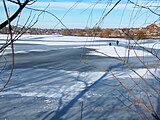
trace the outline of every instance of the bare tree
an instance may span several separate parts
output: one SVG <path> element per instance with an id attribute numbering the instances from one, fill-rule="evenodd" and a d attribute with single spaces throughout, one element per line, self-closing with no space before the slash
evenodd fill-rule
<path id="1" fill-rule="evenodd" d="M 10 21 L 11 23 L 14 19 L 18 18 L 17 17 L 26 6 L 29 5 L 33 4 L 33 3 L 37 1 L 35 0 L 27 0 L 23 1 L 19 0 L 8 0 L 6 1 L 11 2 L 17 5 L 18 7 L 19 5 L 19 7 L 13 15 L 9 17 L 8 15 L 8 17 L 5 21 L 0 24 L 0 29 L 1 29 L 8 25 Z M 3 4 L 5 1 L 3 0 Z"/>
<path id="2" fill-rule="evenodd" d="M 2 0 L 4 9 L 6 14 L 6 20 L 5 20 L 1 23 L 0 24 L 0 30 L 6 28 L 8 32 L 8 36 L 4 43 L 0 47 L 0 58 L 5 60 L 5 64 L 2 65 L 1 74 L 3 70 L 4 72 L 5 66 L 6 68 L 7 59 L 6 59 L 4 54 L 7 47 L 11 47 L 12 51 L 11 50 L 12 56 L 12 65 L 10 73 L 8 79 L 6 79 L 0 78 L 4 84 L 1 86 L 0 91 L 1 91 L 7 86 L 11 79 L 13 73 L 14 65 L 14 42 L 16 41 L 31 28 L 39 21 L 40 17 L 42 14 L 43 13 L 49 14 L 50 16 L 54 18 L 61 24 L 62 24 L 68 33 L 72 33 L 71 32 L 65 25 L 57 16 L 52 13 L 48 11 L 47 12 L 47 7 L 48 9 L 49 5 L 47 6 L 43 9 L 37 9 L 32 7 L 33 4 L 37 2 L 37 0 Z M 24 9 L 28 10 L 29 15 L 26 17 L 26 21 L 20 25 L 19 24 L 20 19 L 21 15 L 21 13 Z M 17 6 L 17 10 L 11 15 L 9 15 L 8 7 L 6 3 L 11 3 Z M 37 14 L 32 15 L 33 11 Z M 13 21 L 16 21 L 16 23 L 12 24 Z"/>
<path id="3" fill-rule="evenodd" d="M 156 59 L 158 61 L 155 70 L 159 67 L 159 62 L 160 58 L 159 54 L 159 50 L 155 50 L 154 48 L 149 50 L 139 44 L 139 42 L 128 33 L 124 31 L 122 32 L 129 38 L 128 43 L 128 45 L 127 58 L 124 58 L 119 55 L 119 52 L 115 47 L 114 50 L 117 55 L 117 57 L 113 57 L 108 55 L 107 54 L 97 50 L 91 49 L 87 49 L 90 51 L 94 51 L 121 62 L 123 65 L 138 76 L 140 80 L 139 81 L 133 80 L 132 76 L 128 75 L 130 79 L 128 80 L 134 84 L 133 86 L 129 86 L 120 78 L 113 72 L 112 68 L 109 67 L 107 70 L 119 84 L 123 90 L 125 90 L 127 94 L 122 93 L 122 92 L 117 90 L 122 96 L 126 101 L 126 98 L 129 102 L 129 104 L 125 104 L 120 98 L 116 97 L 120 102 L 122 102 L 125 107 L 123 108 L 127 108 L 132 109 L 139 114 L 143 114 L 144 116 L 143 112 L 139 112 L 139 108 L 144 109 L 142 110 L 146 112 L 152 116 L 156 119 L 159 120 L 160 118 L 156 110 L 156 106 L 154 106 L 151 96 L 156 96 L 158 100 L 160 93 L 160 89 L 157 87 L 160 82 L 159 77 L 158 77 L 152 72 L 147 64 L 143 59 L 138 56 L 135 49 L 130 46 L 133 41 L 135 45 L 139 47 L 139 49 L 143 49 L 144 51 L 149 53 L 153 55 Z M 3 84 L 4 83 L 0 90 L 1 91 L 3 90 L 10 81 L 13 73 L 14 67 L 14 42 L 26 32 L 22 30 L 27 26 L 28 30 L 30 28 L 37 23 L 40 15 L 44 12 L 56 17 L 55 15 L 45 10 L 39 10 L 31 8 L 27 8 L 28 5 L 31 5 L 37 1 L 35 0 L 2 0 L 4 8 L 6 15 L 6 20 L 3 21 L 0 25 L 0 29 L 4 28 L 4 27 L 8 26 L 9 32 L 8 38 L 3 45 L 0 46 L 0 53 L 2 53 L 0 57 L 5 59 L 5 57 L 3 53 L 7 47 L 11 46 L 12 58 L 12 64 L 11 68 L 10 73 L 7 80 L 2 80 Z M 26 8 L 32 10 L 39 11 L 38 17 L 34 20 L 33 21 L 34 17 L 29 23 L 30 16 L 28 17 L 26 22 L 18 33 L 14 36 L 13 35 L 13 28 L 11 24 L 13 20 L 15 20 L 20 14 L 24 8 Z M 130 55 L 130 50 L 133 49 L 134 52 L 138 61 L 147 71 L 146 73 L 150 73 L 153 78 L 155 78 L 151 81 L 154 82 L 156 86 L 152 85 L 150 81 L 147 80 L 144 76 L 137 72 L 135 68 L 129 63 Z M 144 9 L 159 17 L 160 15 L 157 11 L 157 10 L 160 6 L 146 5 L 142 5 L 132 1 L 133 0 L 128 0 L 127 2 L 132 4 L 133 6 L 137 8 Z M 104 20 L 116 7 L 122 0 L 117 0 L 111 9 L 107 10 L 109 11 L 104 10 L 103 14 L 100 19 L 97 23 L 96 22 L 94 28 L 100 27 Z M 18 6 L 18 8 L 15 13 L 12 14 L 14 15 L 9 16 L 7 8 L 6 1 L 14 4 Z M 143 98 L 139 97 L 134 93 L 135 88 L 139 90 L 144 96 Z M 138 33 L 140 37 L 139 38 L 140 40 L 143 36 L 144 38 L 145 31 L 140 31 L 143 33 Z M 96 68 L 101 71 L 105 72 L 107 71 L 100 68 Z M 85 61 L 86 62 L 81 61 L 85 64 L 90 64 Z M 4 63 L 2 70 L 6 67 Z M 109 0 L 109 2 L 106 6 L 107 7 L 109 3 L 113 1 Z M 57 18 L 60 23 L 62 21 L 61 20 Z M 102 0 L 98 0 L 96 4 L 100 1 Z M 82 111 L 83 109 L 83 105 L 85 104 L 82 104 Z M 81 113 L 81 115 L 81 120 L 83 117 Z M 145 87 L 144 89 L 144 85 L 145 83 Z M 134 106 L 135 110 L 132 106 Z M 108 36 L 109 32 L 107 35 Z M 145 99 L 146 101 L 143 100 Z"/>
<path id="4" fill-rule="evenodd" d="M 24 0 L 26 1 L 22 0 L 24 1 L 18 0 L 2 0 L 4 9 L 6 14 L 6 20 L 5 20 L 1 23 L 0 24 L 0 29 L 2 29 L 8 26 L 9 35 L 4 44 L 0 46 L 0 51 L 1 55 L 0 57 L 3 58 L 3 57 L 6 58 L 2 55 L 4 54 L 4 50 L 9 46 L 11 46 L 12 58 L 12 66 L 10 72 L 10 73 L 7 80 L 2 80 L 4 83 L 1 89 L 0 90 L 1 91 L 3 90 L 10 81 L 13 73 L 14 65 L 14 41 L 18 39 L 19 38 L 14 37 L 16 38 L 13 38 L 13 29 L 11 23 L 14 20 L 19 16 L 22 11 L 27 5 L 31 5 L 35 2 L 37 1 L 33 0 Z M 10 2 L 18 6 L 18 8 L 13 15 L 9 16 L 8 12 L 9 14 L 9 12 L 7 8 L 6 2 Z M 21 31 L 16 35 L 19 36 L 17 35 L 21 36 L 22 35 L 22 31 Z M 3 71 L 4 67 L 5 69 L 5 64 L 4 66 L 1 71 Z M 17 23 L 18 25 L 18 22 Z"/>
<path id="5" fill-rule="evenodd" d="M 120 84 L 121 88 L 125 90 L 127 94 L 127 95 L 124 94 L 119 91 L 118 92 L 123 96 L 125 100 L 128 99 L 130 104 L 128 105 L 127 105 L 122 101 L 118 97 L 117 99 L 121 101 L 126 107 L 132 109 L 134 112 L 133 106 L 137 109 L 137 105 L 149 114 L 156 120 L 160 120 L 160 116 L 158 112 L 153 100 L 151 96 L 156 96 L 158 103 L 159 104 L 160 92 L 159 85 L 160 83 L 159 76 L 155 75 L 155 74 L 152 70 L 151 72 L 149 65 L 137 54 L 136 50 L 137 49 L 133 47 L 136 46 L 140 49 L 153 55 L 156 59 L 157 63 L 153 63 L 155 62 L 154 60 L 152 64 L 156 64 L 155 71 L 159 68 L 159 50 L 155 50 L 153 45 L 152 49 L 148 49 L 139 44 L 139 38 L 141 41 L 144 37 L 145 39 L 146 31 L 144 30 L 139 30 L 135 33 L 135 36 L 123 30 L 121 31 L 127 36 L 128 40 L 128 44 L 127 59 L 119 55 L 119 52 L 115 47 L 114 50 L 118 57 L 114 57 L 110 56 L 106 53 L 93 49 L 90 48 L 87 50 L 94 51 L 107 57 L 112 58 L 116 60 L 121 62 L 122 64 L 139 77 L 140 81 L 136 81 L 132 76 L 128 75 L 130 79 L 129 78 L 130 82 L 134 84 L 132 87 L 129 87 L 122 79 L 117 76 L 116 75 L 112 69 L 113 68 L 108 68 L 108 69 L 115 80 Z M 134 7 L 133 9 L 137 8 L 138 12 L 142 9 L 144 9 L 151 13 L 159 18 L 160 14 L 159 14 L 158 10 L 160 6 L 156 6 L 151 4 L 141 4 L 132 0 L 128 0 L 126 4 L 126 5 L 129 3 L 133 5 Z M 149 73 L 153 77 L 153 81 L 150 81 L 146 78 L 140 73 L 138 73 L 134 67 L 130 63 L 130 54 L 131 50 L 133 50 L 137 60 L 142 66 L 142 67 L 146 69 L 146 74 Z M 101 26 L 104 21 L 108 16 L 108 15 L 113 13 L 111 12 L 118 6 L 121 1 L 122 0 L 117 0 L 111 9 L 110 8 L 107 12 L 106 8 L 100 19 L 95 25 L 96 26 Z M 140 91 L 144 96 L 143 98 L 139 97 L 134 93 L 136 89 Z M 101 68 L 96 68 L 101 71 L 105 72 L 107 71 Z M 144 116 L 143 112 L 139 112 L 138 108 L 136 113 L 143 114 Z M 84 64 L 89 64 L 85 59 Z M 151 82 L 152 82 L 156 84 L 156 85 L 151 84 Z M 130 18 L 130 23 L 132 20 L 132 18 Z M 105 6 L 108 7 L 108 5 Z M 157 21 L 156 19 L 155 22 Z"/>

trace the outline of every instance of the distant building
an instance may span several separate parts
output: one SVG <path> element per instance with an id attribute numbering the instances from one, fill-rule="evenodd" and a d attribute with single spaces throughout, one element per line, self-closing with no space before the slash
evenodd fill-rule
<path id="1" fill-rule="evenodd" d="M 154 23 L 149 25 L 146 27 L 146 29 L 148 34 L 155 35 L 158 33 L 159 27 Z"/>

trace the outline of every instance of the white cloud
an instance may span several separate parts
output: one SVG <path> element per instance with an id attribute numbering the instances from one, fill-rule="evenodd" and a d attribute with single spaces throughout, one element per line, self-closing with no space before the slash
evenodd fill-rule
<path id="1" fill-rule="evenodd" d="M 36 3 L 32 5 L 32 7 L 39 8 L 44 8 L 48 6 L 49 4 L 49 9 L 58 10 L 65 10 L 65 9 L 67 10 L 71 8 L 72 7 L 74 8 L 72 9 L 79 10 L 92 9 L 93 7 L 96 11 L 96 9 L 103 9 L 107 6 L 107 9 L 111 9 L 114 5 L 115 4 L 109 4 L 111 5 L 106 6 L 108 5 L 103 3 L 99 3 L 97 4 L 93 3 L 79 2 L 80 3 L 72 2 L 36 2 Z M 116 9 L 124 9 L 126 5 L 126 4 L 118 4 L 116 7 Z M 133 8 L 133 5 L 129 4 L 127 5 L 128 7 L 129 8 Z"/>
<path id="2" fill-rule="evenodd" d="M 96 4 L 95 2 L 78 2 L 80 3 L 72 2 L 37 2 L 39 1 L 36 2 L 32 5 L 29 7 L 40 8 L 38 9 L 43 9 L 47 7 L 49 4 L 49 9 L 58 10 L 67 10 L 71 8 L 72 7 L 74 8 L 72 9 L 79 10 L 92 9 L 94 6 L 95 11 L 97 9 L 104 9 L 107 6 L 107 10 L 108 9 L 111 9 L 115 4 L 116 3 L 112 3 L 108 5 L 108 7 L 107 4 L 108 3 L 100 2 Z M 151 2 L 146 2 L 146 1 L 144 2 L 143 0 L 141 1 L 142 0 L 138 1 L 138 4 L 146 6 L 157 6 L 157 3 Z M 124 3 L 119 3 L 116 7 L 116 9 L 124 9 L 126 6 L 126 4 Z M 17 6 L 17 5 L 10 2 L 6 2 L 8 7 L 15 6 L 13 7 Z M 133 9 L 134 5 L 133 5 L 129 3 L 128 5 L 127 3 L 127 9 Z M 2 2 L 1 1 L 0 6 L 3 6 Z"/>

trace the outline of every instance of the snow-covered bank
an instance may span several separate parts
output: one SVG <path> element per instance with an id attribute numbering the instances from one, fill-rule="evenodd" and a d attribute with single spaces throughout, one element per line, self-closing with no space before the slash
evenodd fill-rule
<path id="1" fill-rule="evenodd" d="M 124 57 L 128 57 L 128 53 L 129 51 L 129 56 L 132 57 L 137 55 L 140 56 L 151 56 L 151 54 L 143 50 L 130 49 L 130 51 L 127 46 L 128 42 L 128 40 L 116 38 L 116 39 L 111 38 L 107 38 L 89 37 L 80 37 L 70 36 L 52 35 L 23 35 L 20 39 L 15 42 L 16 48 L 15 46 L 15 51 L 18 53 L 28 51 L 26 52 L 33 51 L 45 51 L 42 46 L 43 45 L 50 46 L 47 48 L 46 46 L 46 50 L 48 50 L 49 47 L 52 47 L 52 49 L 56 49 L 73 48 L 81 48 L 83 47 L 95 49 L 99 52 L 92 51 L 89 53 L 88 54 L 88 55 L 92 55 L 105 56 L 105 55 L 101 53 L 104 53 L 109 56 L 113 57 L 117 57 L 119 56 Z M 147 43 L 146 45 L 146 39 L 144 44 L 143 45 L 141 41 L 140 44 L 141 46 L 148 48 L 157 48 L 159 47 L 159 43 L 156 42 L 158 41 L 154 41 L 158 44 L 153 43 L 153 40 L 151 43 Z M 4 40 L 7 38 L 7 35 L 1 35 L 1 39 L 2 39 L 0 42 L 1 44 L 5 42 Z M 18 47 L 23 45 L 27 45 L 31 46 L 28 49 L 28 50 L 23 47 Z M 119 42 L 119 46 L 116 45 L 116 41 L 118 40 Z M 8 53 L 10 49 L 11 48 L 6 48 L 9 49 L 5 52 Z M 109 46 L 109 43 L 112 43 L 112 46 Z M 129 42 L 133 42 L 134 44 L 134 40 Z M 34 44 L 35 46 L 35 47 L 33 46 Z M 39 46 L 39 47 L 37 46 L 38 44 Z"/>
<path id="2" fill-rule="evenodd" d="M 93 46 L 94 47 L 87 47 L 93 49 L 97 50 L 96 51 L 92 51 L 89 53 L 87 54 L 90 55 L 104 56 L 109 57 L 107 56 L 114 57 L 128 57 L 129 54 L 129 57 L 144 56 L 151 56 L 151 53 L 145 52 L 147 51 L 138 50 L 130 49 L 118 46 L 101 46 L 97 47 Z"/>

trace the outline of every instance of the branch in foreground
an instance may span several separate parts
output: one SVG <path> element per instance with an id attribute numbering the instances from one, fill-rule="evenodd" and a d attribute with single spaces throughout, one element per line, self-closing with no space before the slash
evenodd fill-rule
<path id="1" fill-rule="evenodd" d="M 31 1 L 27 0 L 22 4 L 18 6 L 20 6 L 18 10 L 8 19 L 2 23 L 0 25 L 0 29 L 1 29 L 8 25 L 8 23 L 9 25 L 8 20 L 11 22 L 15 19 L 26 6 L 26 5 Z"/>

